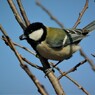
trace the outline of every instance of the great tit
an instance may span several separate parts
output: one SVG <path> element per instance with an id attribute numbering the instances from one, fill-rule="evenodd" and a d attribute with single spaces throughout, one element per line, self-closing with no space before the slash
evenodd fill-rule
<path id="1" fill-rule="evenodd" d="M 43 57 L 48 60 L 49 59 L 53 60 L 62 61 L 65 59 L 67 59 L 71 57 L 73 53 L 74 53 L 80 49 L 79 42 L 84 38 L 88 35 L 87 34 L 95 29 L 95 20 L 83 28 L 81 29 L 64 29 L 58 28 L 48 27 L 39 22 L 36 22 L 29 25 L 24 32 L 24 34 L 20 36 L 20 40 L 25 40 L 23 39 L 27 40 L 27 41 L 33 48 L 37 53 L 39 55 Z"/>

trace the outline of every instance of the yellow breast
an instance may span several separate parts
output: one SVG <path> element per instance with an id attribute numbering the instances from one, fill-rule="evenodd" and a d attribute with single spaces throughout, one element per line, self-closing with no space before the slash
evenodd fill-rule
<path id="1" fill-rule="evenodd" d="M 67 59 L 72 56 L 73 53 L 80 49 L 80 46 L 76 45 L 69 45 L 65 47 L 59 48 L 51 48 L 45 41 L 43 42 L 37 46 L 37 50 L 41 56 L 42 56 L 47 59 L 56 60 L 60 61 L 66 59 Z"/>

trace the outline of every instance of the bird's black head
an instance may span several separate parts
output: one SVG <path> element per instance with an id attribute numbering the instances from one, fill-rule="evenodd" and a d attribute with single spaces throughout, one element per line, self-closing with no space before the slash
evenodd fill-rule
<path id="1" fill-rule="evenodd" d="M 31 44 L 32 47 L 34 45 L 32 44 L 37 45 L 39 43 L 41 43 L 41 41 L 45 40 L 47 32 L 46 33 L 46 28 L 43 24 L 39 22 L 36 22 L 31 24 L 25 29 L 24 34 L 19 37 L 21 41 L 22 40 L 25 40 L 23 39 L 27 40 L 28 43 Z"/>

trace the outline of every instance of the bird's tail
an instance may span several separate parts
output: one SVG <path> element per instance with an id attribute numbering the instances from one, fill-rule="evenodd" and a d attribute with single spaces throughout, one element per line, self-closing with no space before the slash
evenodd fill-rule
<path id="1" fill-rule="evenodd" d="M 95 30 L 95 20 L 93 21 L 83 28 L 83 32 L 86 33 L 93 32 L 91 31 Z"/>

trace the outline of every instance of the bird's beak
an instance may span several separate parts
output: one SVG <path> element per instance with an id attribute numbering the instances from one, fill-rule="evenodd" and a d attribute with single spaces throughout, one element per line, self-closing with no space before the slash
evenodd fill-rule
<path id="1" fill-rule="evenodd" d="M 19 35 L 19 39 L 21 40 L 25 40 L 27 38 L 23 33 L 20 37 Z"/>

